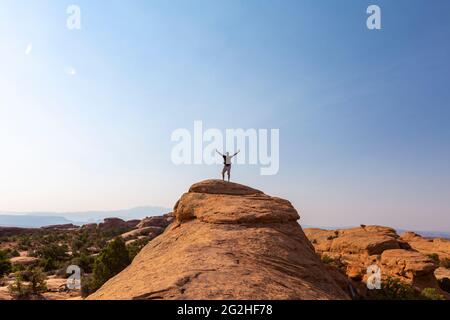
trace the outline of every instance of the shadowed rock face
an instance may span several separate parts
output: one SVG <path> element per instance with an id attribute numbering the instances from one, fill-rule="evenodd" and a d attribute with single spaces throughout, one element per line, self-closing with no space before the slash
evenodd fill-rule
<path id="1" fill-rule="evenodd" d="M 339 288 L 318 257 L 297 222 L 299 217 L 296 211 L 288 201 L 268 196 L 257 190 L 237 184 L 213 180 L 209 180 L 194 185 L 181 197 L 174 209 L 175 220 L 164 233 L 150 242 L 138 255 L 129 267 L 108 282 L 88 299 L 348 299 L 347 295 Z"/>

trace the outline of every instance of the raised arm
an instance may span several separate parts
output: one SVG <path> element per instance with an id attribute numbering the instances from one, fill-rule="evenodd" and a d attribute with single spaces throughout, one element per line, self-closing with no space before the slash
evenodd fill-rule
<path id="1" fill-rule="evenodd" d="M 241 152 L 239 151 L 241 150 L 239 150 L 231 157 L 234 157 Z"/>
<path id="2" fill-rule="evenodd" d="M 216 152 L 221 156 L 223 156 L 222 152 L 221 154 L 216 148 Z"/>

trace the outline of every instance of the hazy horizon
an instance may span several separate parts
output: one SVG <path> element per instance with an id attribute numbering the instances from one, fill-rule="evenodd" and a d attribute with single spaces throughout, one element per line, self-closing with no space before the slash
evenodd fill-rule
<path id="1" fill-rule="evenodd" d="M 221 165 L 174 165 L 171 159 L 171 133 L 178 128 L 193 130 L 194 121 L 202 120 L 206 128 L 280 129 L 280 170 L 276 176 L 261 176 L 256 165 L 233 165 L 232 180 L 291 201 L 300 214 L 300 224 L 338 227 L 365 224 L 373 224 L 413 230 L 450 231 L 450 127 L 450 84 L 450 1 L 436 0 L 431 4 L 423 0 L 375 1 L 382 9 L 382 30 L 369 31 L 366 26 L 368 1 L 246 1 L 234 0 L 218 2 L 198 1 L 108 1 L 77 0 L 75 4 L 81 8 L 81 30 L 68 30 L 66 9 L 72 2 L 2 0 L 0 7 L 0 72 L 0 212 L 63 212 L 106 211 L 150 205 L 172 208 L 181 195 L 194 183 L 208 178 L 220 178 Z"/>
<path id="2" fill-rule="evenodd" d="M 32 216 L 36 217 L 45 216 L 61 217 L 68 218 L 72 222 L 85 222 L 99 220 L 94 217 L 83 221 L 81 214 L 98 213 L 113 213 L 133 210 L 136 209 L 141 209 L 148 210 L 149 208 L 154 209 L 161 209 L 159 213 L 167 213 L 171 211 L 170 207 L 153 206 L 147 205 L 149 206 L 138 206 L 129 208 L 97 210 L 88 210 L 79 212 L 77 211 L 51 211 L 47 212 L 43 211 L 15 212 L 7 212 L 0 210 L 0 217 L 5 215 L 28 216 Z M 330 229 L 341 228 L 343 229 L 357 227 L 362 224 L 344 225 L 311 225 L 302 223 L 301 218 L 299 222 L 303 228 L 317 228 Z M 444 229 L 424 229 L 410 228 L 406 225 L 401 226 L 385 225 L 387 227 L 391 227 L 397 230 L 410 231 L 437 232 L 450 233 L 450 228 Z M 141 218 L 148 216 L 157 215 L 154 211 L 152 215 L 151 211 L 150 214 L 143 214 Z M 79 221 L 76 220 L 76 215 L 80 213 L 80 217 Z M 112 218 L 117 216 L 111 215 L 106 216 Z"/>

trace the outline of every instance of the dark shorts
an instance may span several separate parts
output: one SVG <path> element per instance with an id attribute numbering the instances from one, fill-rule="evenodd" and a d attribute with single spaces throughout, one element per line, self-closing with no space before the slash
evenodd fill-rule
<path id="1" fill-rule="evenodd" d="M 224 167 L 222 173 L 223 174 L 227 173 L 230 174 L 231 172 L 231 165 L 224 165 Z"/>

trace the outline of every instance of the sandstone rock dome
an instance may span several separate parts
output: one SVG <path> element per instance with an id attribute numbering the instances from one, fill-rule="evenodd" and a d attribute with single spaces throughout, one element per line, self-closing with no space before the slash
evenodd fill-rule
<path id="1" fill-rule="evenodd" d="M 214 180 L 208 180 L 193 185 L 188 192 L 183 195 L 174 208 L 175 221 L 162 234 L 153 240 L 141 251 L 128 268 L 110 280 L 88 299 L 99 300 L 108 299 L 348 299 L 347 295 L 335 282 L 322 263 L 297 222 L 299 215 L 289 201 L 269 196 L 260 191 L 242 185 Z"/>

